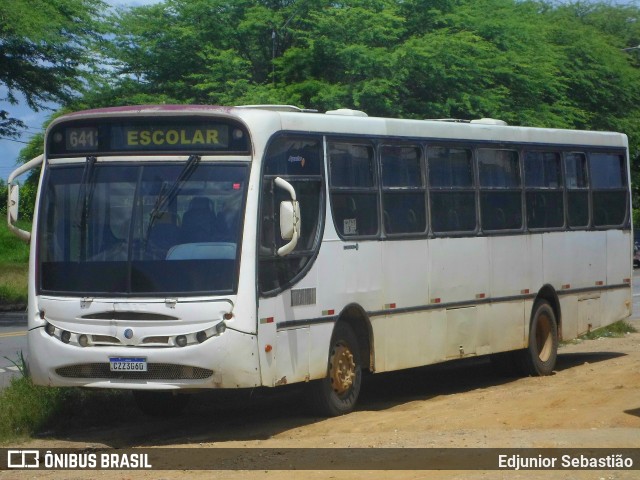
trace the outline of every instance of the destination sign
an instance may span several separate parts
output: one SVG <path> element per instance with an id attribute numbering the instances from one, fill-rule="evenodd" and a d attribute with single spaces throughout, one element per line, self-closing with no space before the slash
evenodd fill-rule
<path id="1" fill-rule="evenodd" d="M 155 121 L 151 120 L 130 122 L 114 121 L 110 119 L 98 120 L 95 125 L 79 124 L 62 124 L 55 127 L 48 137 L 49 154 L 56 155 L 88 153 L 86 154 L 137 152 L 248 152 L 249 148 L 248 136 L 244 128 L 231 122 L 221 121 L 196 121 L 192 119 L 183 121 Z"/>
<path id="2" fill-rule="evenodd" d="M 227 149 L 229 142 L 229 130 L 228 125 L 184 126 L 173 125 L 153 128 L 146 127 L 124 127 L 120 129 L 112 129 L 112 148 L 119 150 L 137 150 L 141 149 L 158 150 L 192 149 L 194 147 L 204 147 L 208 149 Z"/>

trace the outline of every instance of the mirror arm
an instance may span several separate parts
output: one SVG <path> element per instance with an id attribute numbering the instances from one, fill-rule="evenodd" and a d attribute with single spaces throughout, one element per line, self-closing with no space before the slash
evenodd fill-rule
<path id="1" fill-rule="evenodd" d="M 27 242 L 31 239 L 31 232 L 26 231 L 19 228 L 14 225 L 14 222 L 17 221 L 18 201 L 18 185 L 13 182 L 15 178 L 28 171 L 42 164 L 44 156 L 41 154 L 18 168 L 9 175 L 7 182 L 8 203 L 7 204 L 7 217 L 8 227 L 11 232 L 19 238 Z M 16 218 L 13 218 L 12 211 L 16 214 Z"/>

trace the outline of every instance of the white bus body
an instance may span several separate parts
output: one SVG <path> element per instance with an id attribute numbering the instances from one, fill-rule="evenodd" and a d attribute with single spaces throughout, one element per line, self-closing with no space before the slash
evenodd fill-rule
<path id="1" fill-rule="evenodd" d="M 554 363 L 558 343 L 631 315 L 632 243 L 628 147 L 624 134 L 516 127 L 488 121 L 469 123 L 368 118 L 339 111 L 332 115 L 274 109 L 195 106 L 152 106 L 93 110 L 59 117 L 48 127 L 31 239 L 28 319 L 29 369 L 36 384 L 161 391 L 269 386 L 312 381 L 313 401 L 322 413 L 336 415 L 354 408 L 363 371 L 384 372 L 486 354 L 531 374 L 548 374 Z M 186 215 L 199 196 L 215 217 L 238 215 L 232 240 L 179 236 L 159 254 L 151 252 L 152 230 L 169 217 L 172 230 L 186 229 Z M 212 126 L 211 141 L 227 138 L 208 151 L 205 128 L 193 120 Z M 300 206 L 297 213 L 283 184 L 292 186 Z M 300 237 L 290 254 L 281 249 L 293 236 Z M 293 228 L 286 239 L 280 238 L 281 223 Z M 109 242 L 117 254 L 99 250 Z M 213 287 L 196 288 L 200 277 Z M 187 175 L 182 170 L 186 162 L 194 164 Z M 16 212 L 10 208 L 10 225 Z"/>

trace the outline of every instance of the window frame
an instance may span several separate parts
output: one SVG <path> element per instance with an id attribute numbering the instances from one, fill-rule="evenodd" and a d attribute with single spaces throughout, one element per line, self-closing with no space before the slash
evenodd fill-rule
<path id="1" fill-rule="evenodd" d="M 481 233 L 480 226 L 478 192 L 478 174 L 475 160 L 477 147 L 473 144 L 465 141 L 463 142 L 427 142 L 424 149 L 427 198 L 428 207 L 427 212 L 429 223 L 429 232 L 434 238 L 447 237 L 468 237 L 477 236 Z M 435 231 L 433 224 L 434 215 L 432 205 L 432 193 L 473 193 L 474 199 L 474 204 L 475 226 L 473 230 L 467 230 Z M 430 184 L 429 148 L 441 148 L 465 150 L 470 152 L 471 176 L 471 185 L 463 187 L 451 186 L 439 186 L 435 187 Z"/>
<path id="2" fill-rule="evenodd" d="M 481 235 L 485 233 L 492 236 L 501 235 L 506 235 L 523 232 L 525 231 L 526 220 L 526 209 L 524 181 L 524 173 L 523 158 L 521 149 L 500 144 L 494 145 L 483 145 L 475 148 L 475 160 L 478 179 L 477 178 L 478 200 L 477 199 L 480 230 Z M 489 192 L 496 192 L 519 193 L 520 199 L 520 208 L 521 222 L 519 228 L 491 229 L 484 229 L 482 214 L 482 195 Z M 517 158 L 519 187 L 505 187 L 483 186 L 480 176 L 480 150 L 503 151 L 514 152 Z"/>
<path id="3" fill-rule="evenodd" d="M 378 149 L 377 162 L 380 173 L 379 174 L 380 201 L 379 212 L 381 216 L 379 223 L 382 239 L 388 238 L 394 240 L 405 238 L 422 238 L 427 237 L 430 231 L 430 212 L 427 197 L 427 175 L 425 157 L 426 148 L 423 143 L 415 142 L 393 142 L 383 140 L 377 145 Z M 395 233 L 387 231 L 385 219 L 385 199 L 386 195 L 400 196 L 404 194 L 413 195 L 422 194 L 422 199 L 424 210 L 424 218 L 425 226 L 422 231 L 412 232 L 401 232 Z M 384 170 L 383 153 L 385 148 L 406 148 L 415 149 L 418 153 L 418 162 L 420 169 L 420 186 L 384 186 Z"/>
<path id="4" fill-rule="evenodd" d="M 631 218 L 629 175 L 629 161 L 627 152 L 620 151 L 614 148 L 610 149 L 604 149 L 600 148 L 587 151 L 587 167 L 589 179 L 591 175 L 591 168 L 592 156 L 597 155 L 614 155 L 622 158 L 622 186 L 614 188 L 594 188 L 593 182 L 590 182 L 589 189 L 590 221 L 591 230 L 600 230 L 625 229 L 630 228 L 630 216 Z M 594 193 L 612 192 L 625 193 L 625 215 L 623 221 L 619 224 L 596 225 L 596 215 L 595 210 Z"/>
<path id="5" fill-rule="evenodd" d="M 325 159 L 326 163 L 325 167 L 328 174 L 328 180 L 327 180 L 333 224 L 336 232 L 339 238 L 344 241 L 376 240 L 381 238 L 382 234 L 381 189 L 380 166 L 378 151 L 378 143 L 371 138 L 367 137 L 354 137 L 332 136 L 325 136 Z M 333 186 L 333 179 L 331 157 L 331 146 L 335 144 L 361 146 L 371 148 L 372 153 L 371 157 L 373 178 L 372 185 L 365 187 L 343 186 Z M 375 216 L 376 226 L 376 231 L 370 234 L 344 235 L 342 228 L 339 227 L 336 217 L 336 213 L 334 194 L 348 194 L 350 193 L 356 195 L 375 195 L 374 201 L 377 211 Z"/>
<path id="6" fill-rule="evenodd" d="M 585 150 L 580 151 L 576 150 L 566 150 L 562 152 L 562 164 L 565 208 L 565 227 L 567 231 L 582 231 L 591 229 L 593 222 L 592 216 L 591 185 L 588 156 L 588 152 Z M 569 211 L 570 205 L 569 194 L 572 192 L 584 192 L 587 196 L 587 212 L 588 220 L 586 225 L 580 226 L 571 226 L 570 223 Z M 569 176 L 567 172 L 567 160 L 570 155 L 582 155 L 584 158 L 586 187 L 569 187 L 568 182 Z"/>
<path id="7" fill-rule="evenodd" d="M 521 159 L 523 178 L 525 225 L 526 230 L 534 233 L 547 232 L 563 231 L 567 230 L 566 205 L 565 198 L 566 194 L 563 164 L 563 151 L 559 148 L 552 149 L 550 145 L 533 148 L 523 148 L 521 154 Z M 531 227 L 529 223 L 529 208 L 528 193 L 559 192 L 563 203 L 562 210 L 562 214 L 563 220 L 562 225 L 555 227 L 543 226 L 545 227 Z M 560 177 L 557 187 L 535 186 L 528 186 L 527 183 L 525 162 L 529 153 L 551 153 L 557 155 L 559 166 L 558 172 Z"/>

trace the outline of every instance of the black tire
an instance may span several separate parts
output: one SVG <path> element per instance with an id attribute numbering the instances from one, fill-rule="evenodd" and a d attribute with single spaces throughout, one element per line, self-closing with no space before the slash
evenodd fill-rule
<path id="1" fill-rule="evenodd" d="M 548 301 L 544 300 L 539 300 L 535 302 L 532 312 L 529 335 L 528 348 L 518 352 L 522 370 L 525 375 L 538 376 L 544 376 L 549 375 L 553 372 L 556 363 L 558 346 L 558 331 L 556 317 L 552 307 Z"/>
<path id="2" fill-rule="evenodd" d="M 156 391 L 134 390 L 133 395 L 137 406 L 144 414 L 154 417 L 173 417 L 181 414 L 190 401 L 190 395 L 164 391 Z"/>
<path id="3" fill-rule="evenodd" d="M 341 415 L 351 412 L 355 407 L 360 391 L 362 379 L 362 365 L 358 341 L 352 329 L 346 323 L 340 322 L 335 326 L 330 345 L 327 370 L 327 377 L 311 382 L 308 391 L 308 400 L 315 414 L 331 417 Z"/>

